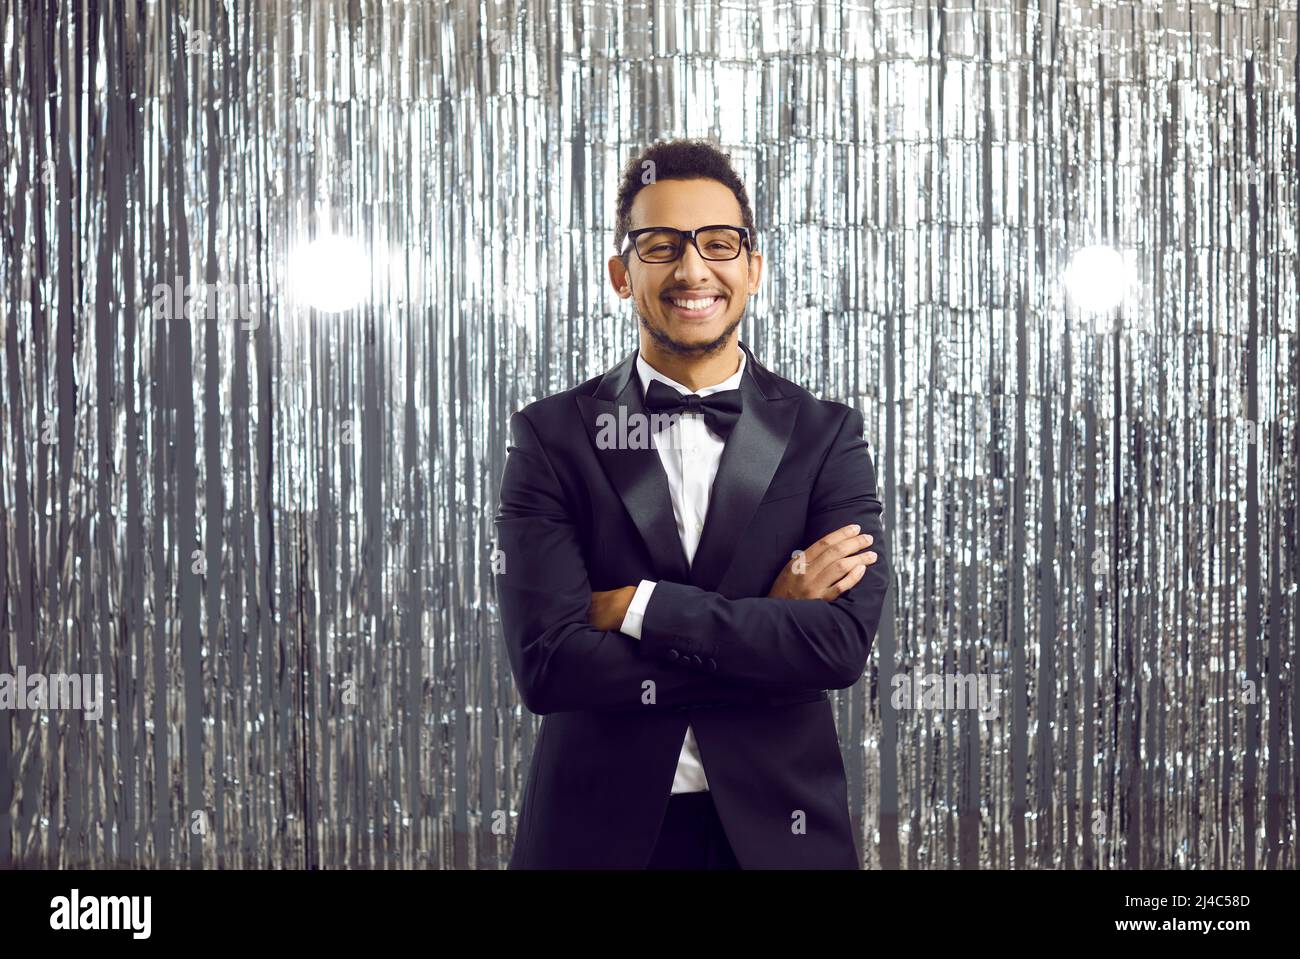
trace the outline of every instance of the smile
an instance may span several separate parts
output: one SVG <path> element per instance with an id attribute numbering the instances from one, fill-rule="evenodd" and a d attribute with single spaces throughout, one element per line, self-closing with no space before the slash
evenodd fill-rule
<path id="1" fill-rule="evenodd" d="M 725 302 L 725 298 L 719 295 L 714 295 L 695 297 L 678 297 L 664 298 L 664 302 L 671 308 L 671 312 L 683 318 L 690 319 L 703 319 L 711 316 L 718 311 Z"/>

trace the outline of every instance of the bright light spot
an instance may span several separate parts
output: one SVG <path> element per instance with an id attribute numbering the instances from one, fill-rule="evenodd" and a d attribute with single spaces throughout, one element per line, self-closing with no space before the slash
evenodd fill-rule
<path id="1" fill-rule="evenodd" d="M 1135 280 L 1135 272 L 1119 252 L 1109 246 L 1095 245 L 1076 250 L 1065 273 L 1064 282 L 1070 298 L 1079 309 L 1087 312 L 1106 313 L 1119 305 Z"/>
<path id="2" fill-rule="evenodd" d="M 338 235 L 328 235 L 316 239 L 298 250 L 291 259 L 291 278 L 295 297 L 322 312 L 338 312 L 354 307 L 365 299 L 369 289 L 371 274 L 370 260 L 364 248 L 355 239 Z"/>

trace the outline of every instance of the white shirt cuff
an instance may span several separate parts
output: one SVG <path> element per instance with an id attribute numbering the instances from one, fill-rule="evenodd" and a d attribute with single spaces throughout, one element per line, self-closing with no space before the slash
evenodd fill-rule
<path id="1" fill-rule="evenodd" d="M 655 585 L 655 581 L 642 580 L 638 586 L 630 603 L 619 631 L 639 640 L 641 636 L 641 628 L 645 612 Z"/>

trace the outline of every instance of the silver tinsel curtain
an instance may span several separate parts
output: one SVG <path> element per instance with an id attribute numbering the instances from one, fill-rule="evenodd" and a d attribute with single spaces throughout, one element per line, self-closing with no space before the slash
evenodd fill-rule
<path id="1" fill-rule="evenodd" d="M 863 411 L 878 467 L 898 577 L 866 678 L 835 697 L 854 811 L 869 867 L 1295 868 L 1300 784 L 1296 691 L 1300 225 L 1296 2 L 707 0 L 375 3 L 368 1 L 181 2 L 0 4 L 0 324 L 0 674 L 103 674 L 103 712 L 13 706 L 0 712 L 0 866 L 262 866 L 498 868 L 508 856 L 537 721 L 518 704 L 494 608 L 492 521 L 511 411 L 605 370 L 636 346 L 636 323 L 605 282 L 619 167 L 649 141 L 674 136 L 710 137 L 731 153 L 750 189 L 767 270 L 741 335 L 768 368 Z M 1001 678 L 997 713 L 895 707 L 896 680 L 957 671 Z M 1132 275 L 1118 307 L 1085 309 L 1062 283 L 1077 251 L 1093 244 L 1120 250 Z"/>

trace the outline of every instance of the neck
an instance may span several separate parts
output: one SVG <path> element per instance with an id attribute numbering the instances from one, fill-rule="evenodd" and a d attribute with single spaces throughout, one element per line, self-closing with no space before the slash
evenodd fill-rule
<path id="1" fill-rule="evenodd" d="M 716 385 L 734 375 L 739 368 L 741 359 L 737 335 L 733 335 L 718 351 L 705 355 L 685 355 L 665 350 L 642 330 L 640 340 L 640 352 L 645 361 L 658 372 L 693 391 Z"/>

